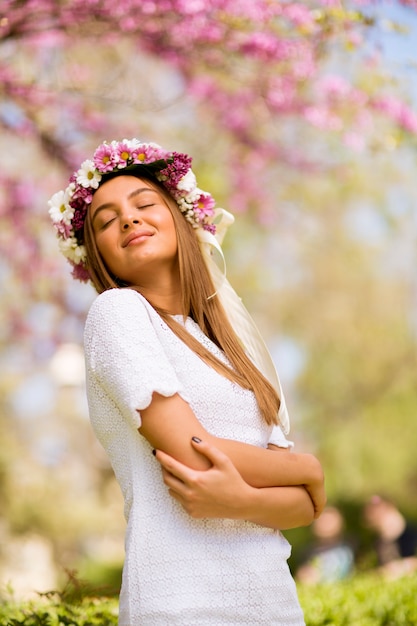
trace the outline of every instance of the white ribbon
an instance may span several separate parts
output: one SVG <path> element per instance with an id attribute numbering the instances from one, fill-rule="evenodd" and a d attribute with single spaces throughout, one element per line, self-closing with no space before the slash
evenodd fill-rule
<path id="1" fill-rule="evenodd" d="M 275 388 L 280 398 L 280 406 L 278 417 L 283 433 L 288 434 L 290 427 L 289 418 L 284 396 L 277 372 L 268 349 L 252 318 L 226 277 L 226 264 L 221 245 L 228 226 L 233 223 L 234 217 L 223 209 L 216 209 L 214 222 L 216 226 L 216 236 L 202 229 L 197 228 L 197 234 L 204 259 L 213 281 L 216 291 L 211 297 L 218 296 L 232 326 L 248 355 L 261 372 Z M 223 266 L 221 270 L 214 260 L 213 250 L 217 251 Z"/>

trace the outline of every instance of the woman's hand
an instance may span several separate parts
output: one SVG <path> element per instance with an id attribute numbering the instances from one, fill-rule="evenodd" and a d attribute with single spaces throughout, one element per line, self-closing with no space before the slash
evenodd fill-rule
<path id="1" fill-rule="evenodd" d="M 199 470 L 191 469 L 160 450 L 156 452 L 156 457 L 162 467 L 164 482 L 169 489 L 170 495 L 178 501 L 189 515 L 194 518 L 222 518 L 237 519 L 249 517 L 249 511 L 251 498 L 256 490 L 245 482 L 228 457 L 218 449 L 206 442 L 191 440 L 192 446 L 210 461 L 211 467 L 206 470 Z"/>
<path id="2" fill-rule="evenodd" d="M 310 460 L 312 463 L 311 480 L 307 483 L 303 485 L 310 497 L 314 510 L 314 519 L 318 519 L 326 506 L 327 500 L 325 489 L 324 475 L 322 467 L 317 458 L 312 455 L 308 455 Z M 291 453 L 289 449 L 281 448 L 273 444 L 268 444 L 268 449 L 283 452 Z"/>
<path id="3" fill-rule="evenodd" d="M 327 500 L 325 489 L 324 478 L 324 474 L 320 464 L 316 459 L 317 463 L 317 469 L 312 479 L 305 487 L 310 497 L 313 504 L 314 510 L 314 519 L 318 519 L 326 506 Z"/>

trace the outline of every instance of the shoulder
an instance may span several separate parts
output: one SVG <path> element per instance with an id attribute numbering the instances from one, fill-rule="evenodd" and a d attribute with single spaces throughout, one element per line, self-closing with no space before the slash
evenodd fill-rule
<path id="1" fill-rule="evenodd" d="M 108 290 L 100 294 L 93 302 L 87 316 L 85 328 L 87 333 L 93 328 L 97 328 L 98 325 L 108 325 L 121 323 L 125 324 L 129 319 L 149 319 L 150 311 L 154 311 L 151 306 L 143 296 L 135 290 L 126 288 Z"/>
<path id="2" fill-rule="evenodd" d="M 137 309 L 145 309 L 150 306 L 143 296 L 135 290 L 126 288 L 120 289 L 114 288 L 103 292 L 96 297 L 91 306 L 88 313 L 88 317 L 94 316 L 98 313 L 113 310 L 125 309 L 127 307 Z"/>

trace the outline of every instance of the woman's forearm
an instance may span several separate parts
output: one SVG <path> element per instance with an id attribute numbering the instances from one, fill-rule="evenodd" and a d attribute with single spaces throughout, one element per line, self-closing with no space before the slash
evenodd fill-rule
<path id="1" fill-rule="evenodd" d="M 155 454 L 162 468 L 163 478 L 171 496 L 177 500 L 192 518 L 223 518 L 247 520 L 263 526 L 282 530 L 311 524 L 315 516 L 315 510 L 309 495 L 304 487 L 278 487 L 254 488 L 246 483 L 229 458 L 216 447 L 205 441 L 192 444 L 212 463 L 209 470 L 198 470 L 192 469 L 160 450 Z M 280 457 L 279 452 L 274 453 Z"/>
<path id="2" fill-rule="evenodd" d="M 297 454 L 285 451 L 267 450 L 229 440 L 222 440 L 215 438 L 210 443 L 215 446 L 228 456 L 245 481 L 251 486 L 256 488 L 253 497 L 255 504 L 251 510 L 262 516 L 259 521 L 251 516 L 252 521 L 275 528 L 287 529 L 310 524 L 314 519 L 320 515 L 326 503 L 326 499 L 323 470 L 319 462 L 314 456 L 307 454 Z"/>
<path id="3" fill-rule="evenodd" d="M 263 526 L 281 530 L 286 530 L 309 525 L 314 521 L 315 513 L 311 499 L 308 493 L 304 487 L 273 487 L 267 488 L 255 489 L 248 507 L 248 511 L 245 517 L 247 520 Z"/>
<path id="4" fill-rule="evenodd" d="M 244 480 L 253 487 L 276 487 L 306 485 L 313 483 L 319 483 L 322 479 L 322 471 L 318 460 L 311 454 L 282 453 L 232 440 L 218 438 L 208 434 L 208 441 L 217 447 L 230 458 Z"/>

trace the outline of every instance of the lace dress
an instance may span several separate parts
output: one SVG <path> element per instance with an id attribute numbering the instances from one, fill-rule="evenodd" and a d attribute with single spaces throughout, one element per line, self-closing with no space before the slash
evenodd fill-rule
<path id="1" fill-rule="evenodd" d="M 177 337 L 144 298 L 132 289 L 114 289 L 99 295 L 90 309 L 85 328 L 85 347 L 88 400 L 92 425 L 99 440 L 107 452 L 124 497 L 127 526 L 125 544 L 126 555 L 120 597 L 119 626 L 161 626 L 304 625 L 304 620 L 287 562 L 291 548 L 281 533 L 246 521 L 219 519 L 196 520 L 189 517 L 175 500 L 170 497 L 162 480 L 160 465 L 152 454 L 151 446 L 139 433 L 140 411 L 150 404 L 154 391 L 167 397 L 177 393 L 188 402 L 204 427 L 214 435 L 265 447 L 269 441 L 282 436 L 277 428 L 273 429 L 262 421 L 253 394 L 226 379 L 208 366 Z M 189 317 L 185 323 L 188 331 L 223 361 L 224 355 Z"/>

